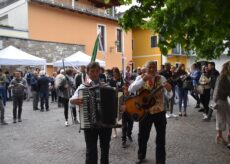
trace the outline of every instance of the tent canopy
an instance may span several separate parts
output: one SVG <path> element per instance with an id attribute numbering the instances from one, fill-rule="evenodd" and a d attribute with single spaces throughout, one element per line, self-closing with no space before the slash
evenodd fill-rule
<path id="1" fill-rule="evenodd" d="M 21 50 L 16 48 L 13 46 L 8 46 L 8 47 L 0 51 L 0 65 L 45 65 L 46 63 L 46 59 L 40 58 L 29 54 Z"/>
<path id="2" fill-rule="evenodd" d="M 89 64 L 91 60 L 91 56 L 88 55 L 80 51 L 77 52 L 68 57 L 64 58 L 64 66 L 76 66 L 87 65 Z M 63 66 L 63 61 L 61 60 L 57 60 L 59 61 L 54 62 L 54 66 L 60 67 Z M 105 62 L 101 60 L 97 59 L 96 58 L 96 62 L 99 62 L 100 66 L 105 66 Z"/>

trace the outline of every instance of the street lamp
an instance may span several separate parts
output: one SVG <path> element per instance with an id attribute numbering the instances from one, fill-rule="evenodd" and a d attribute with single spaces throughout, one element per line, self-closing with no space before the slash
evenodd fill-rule
<path id="1" fill-rule="evenodd" d="M 120 45 L 122 43 L 118 40 L 115 41 L 116 49 L 119 45 L 121 46 L 122 60 L 122 74 L 124 78 L 124 54 L 122 45 Z"/>

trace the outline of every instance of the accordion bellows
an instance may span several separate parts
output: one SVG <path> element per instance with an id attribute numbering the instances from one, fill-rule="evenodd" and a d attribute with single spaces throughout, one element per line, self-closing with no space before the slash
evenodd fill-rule
<path id="1" fill-rule="evenodd" d="M 83 105 L 79 107 L 80 109 L 80 129 L 96 128 L 105 127 L 110 128 L 114 127 L 116 123 L 117 109 L 117 92 L 115 88 L 108 86 L 98 86 L 94 87 L 87 87 L 79 90 L 79 96 L 83 98 Z"/>

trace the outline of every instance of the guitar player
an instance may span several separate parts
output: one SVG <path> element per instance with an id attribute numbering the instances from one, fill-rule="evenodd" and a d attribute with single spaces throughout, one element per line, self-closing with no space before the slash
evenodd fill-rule
<path id="1" fill-rule="evenodd" d="M 151 91 L 159 87 L 163 86 L 163 87 L 159 92 L 155 93 L 153 99 L 155 99 L 155 105 L 149 108 L 147 113 L 145 117 L 139 122 L 138 145 L 138 159 L 136 163 L 139 164 L 143 163 L 146 157 L 147 145 L 148 140 L 149 138 L 152 125 L 154 123 L 156 131 L 156 164 L 165 164 L 166 158 L 165 144 L 166 132 L 166 124 L 167 124 L 164 106 L 164 95 L 170 99 L 173 95 L 172 88 L 170 84 L 171 83 L 168 83 L 164 77 L 157 74 L 157 62 L 155 61 L 149 61 L 145 64 L 146 72 L 146 73 L 141 75 L 137 77 L 133 83 L 129 86 L 129 92 L 134 93 L 143 90 L 143 89 Z"/>

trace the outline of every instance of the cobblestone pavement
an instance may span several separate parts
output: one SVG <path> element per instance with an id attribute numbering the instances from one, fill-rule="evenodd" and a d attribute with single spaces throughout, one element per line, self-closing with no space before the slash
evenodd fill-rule
<path id="1" fill-rule="evenodd" d="M 50 103 L 50 111 L 48 112 L 32 111 L 32 101 L 25 101 L 23 106 L 22 121 L 23 122 L 14 124 L 12 122 L 12 102 L 8 102 L 6 109 L 6 120 L 10 124 L 5 126 L 0 125 L 0 164 L 83 164 L 85 159 L 85 145 L 83 132 L 79 133 L 79 125 L 71 125 L 68 127 L 64 127 L 64 116 L 62 108 L 57 108 L 57 103 Z M 174 118 L 168 119 L 167 130 L 167 141 L 166 145 L 167 157 L 167 164 L 230 164 L 230 150 L 223 146 L 215 144 L 215 122 L 214 118 L 211 122 L 202 122 L 202 114 L 192 107 L 194 107 L 194 102 L 191 97 L 190 100 L 188 110 L 188 117 L 184 117 L 177 119 Z M 134 164 L 136 160 L 137 148 L 137 140 L 138 124 L 134 123 L 133 137 L 134 141 L 125 149 L 121 147 L 121 129 L 118 129 L 118 137 L 111 140 L 110 159 L 110 164 Z M 146 164 L 155 164 L 155 129 L 153 127 L 148 145 L 147 159 Z M 176 113 L 178 110 L 177 106 L 175 106 Z"/>

